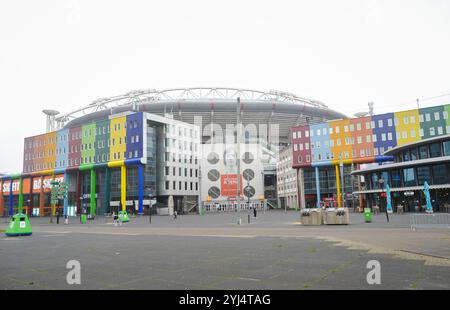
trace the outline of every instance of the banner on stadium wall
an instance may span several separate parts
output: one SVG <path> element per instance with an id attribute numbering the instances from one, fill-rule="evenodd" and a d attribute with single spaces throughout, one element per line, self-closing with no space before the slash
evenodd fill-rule
<path id="1" fill-rule="evenodd" d="M 16 180 L 12 180 L 12 194 L 14 195 L 18 195 L 20 190 L 20 179 L 14 179 Z M 29 194 L 30 192 L 30 179 L 28 178 L 23 180 L 23 194 Z M 10 189 L 11 181 L 6 181 L 3 183 L 2 192 L 5 196 L 6 195 L 10 193 Z"/>
<path id="2" fill-rule="evenodd" d="M 25 194 L 29 194 L 30 192 L 30 179 L 28 178 L 24 179 L 23 180 L 22 193 Z M 20 179 L 15 179 L 17 180 L 13 180 L 12 191 L 13 191 L 13 195 L 19 195 L 20 191 Z"/>
<path id="3" fill-rule="evenodd" d="M 25 178 L 27 179 L 23 179 L 22 192 L 24 194 L 30 194 L 30 188 L 31 182 L 30 178 Z"/>
<path id="4" fill-rule="evenodd" d="M 33 193 L 39 193 L 42 187 L 43 186 L 44 192 L 50 192 L 51 190 L 51 183 L 53 180 L 53 176 L 47 176 L 43 178 L 43 185 L 41 183 L 41 178 L 37 178 L 33 179 Z M 54 181 L 59 182 L 64 182 L 64 175 L 62 174 L 60 175 L 55 175 L 54 177 Z"/>
<path id="5" fill-rule="evenodd" d="M 237 188 L 238 190 L 237 183 L 238 179 L 237 178 L 237 174 L 224 174 L 226 175 L 221 175 L 221 196 L 237 196 Z M 242 177 L 240 174 L 240 192 L 242 196 Z"/>
<path id="6" fill-rule="evenodd" d="M 9 194 L 10 190 L 10 187 L 11 181 L 4 181 L 3 184 L 2 190 L 3 194 Z"/>

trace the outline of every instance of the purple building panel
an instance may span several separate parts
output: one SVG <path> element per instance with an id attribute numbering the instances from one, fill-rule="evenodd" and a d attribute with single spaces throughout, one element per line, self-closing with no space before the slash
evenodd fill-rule
<path id="1" fill-rule="evenodd" d="M 78 127 L 74 127 L 69 129 L 69 133 L 68 138 L 69 139 L 68 144 L 69 151 L 68 158 L 68 163 L 67 167 L 69 168 L 74 167 L 81 165 L 81 145 L 82 139 L 81 128 L 80 126 Z"/>
<path id="2" fill-rule="evenodd" d="M 311 152 L 310 129 L 310 125 L 303 125 L 301 126 L 293 127 L 291 131 L 292 131 L 292 142 L 293 164 L 293 168 L 297 168 L 310 167 L 312 160 Z"/>
<path id="3" fill-rule="evenodd" d="M 372 127 L 374 147 L 374 156 L 382 156 L 384 152 L 393 147 L 397 146 L 395 125 L 394 118 L 394 113 L 385 113 L 387 114 L 375 115 L 372 116 Z"/>

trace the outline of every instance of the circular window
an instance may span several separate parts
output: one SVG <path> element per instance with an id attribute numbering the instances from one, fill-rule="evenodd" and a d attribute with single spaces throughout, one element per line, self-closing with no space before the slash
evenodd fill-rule
<path id="1" fill-rule="evenodd" d="M 207 160 L 210 164 L 214 164 L 213 165 L 218 163 L 219 161 L 219 155 L 217 153 L 213 152 L 212 152 L 207 156 Z"/>
<path id="2" fill-rule="evenodd" d="M 215 187 L 211 187 L 208 191 L 208 195 L 212 197 L 213 199 L 217 199 L 220 195 L 220 190 L 219 188 L 214 186 Z"/>
<path id="3" fill-rule="evenodd" d="M 249 152 L 245 152 L 242 159 L 245 164 L 249 164 L 253 162 L 254 158 L 254 156 Z"/>
<path id="4" fill-rule="evenodd" d="M 229 149 L 224 152 L 224 163 L 226 166 L 230 166 L 232 167 L 236 165 L 237 163 L 237 158 L 236 153 L 233 149 Z"/>
<path id="5" fill-rule="evenodd" d="M 208 179 L 213 182 L 218 180 L 220 176 L 220 172 L 218 170 L 214 169 L 213 169 L 208 172 Z"/>
<path id="6" fill-rule="evenodd" d="M 250 186 L 246 186 L 244 189 L 244 194 L 245 196 L 250 198 L 254 196 L 255 195 L 255 191 L 254 187 Z"/>
<path id="7" fill-rule="evenodd" d="M 243 178 L 247 181 L 249 181 L 253 179 L 255 174 L 254 175 L 254 171 L 251 169 L 245 169 L 243 172 Z"/>

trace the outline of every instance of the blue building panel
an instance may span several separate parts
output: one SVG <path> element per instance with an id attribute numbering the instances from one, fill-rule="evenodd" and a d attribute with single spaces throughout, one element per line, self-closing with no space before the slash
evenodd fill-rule
<path id="1" fill-rule="evenodd" d="M 385 113 L 387 114 L 375 115 L 372 116 L 372 127 L 374 147 L 374 156 L 382 156 L 384 152 L 391 148 L 395 147 L 397 144 L 395 125 L 395 120 L 394 113 Z"/>
<path id="2" fill-rule="evenodd" d="M 331 151 L 330 143 L 329 128 L 328 123 L 321 123 L 319 124 L 315 124 L 310 126 L 310 132 L 311 154 L 314 162 L 319 162 L 330 161 L 332 152 Z"/>
<path id="3" fill-rule="evenodd" d="M 61 168 L 65 168 L 68 166 L 69 150 L 69 130 L 67 129 L 63 129 L 56 132 L 56 158 L 55 167 L 56 169 Z"/>
<path id="4" fill-rule="evenodd" d="M 143 156 L 143 112 L 138 112 L 140 113 L 135 113 L 127 116 L 127 130 L 126 132 L 127 136 L 126 155 L 126 159 L 133 159 L 142 158 Z"/>

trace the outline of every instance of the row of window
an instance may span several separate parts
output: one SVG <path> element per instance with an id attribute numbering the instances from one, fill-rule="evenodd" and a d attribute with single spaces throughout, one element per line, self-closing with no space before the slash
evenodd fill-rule
<path id="1" fill-rule="evenodd" d="M 396 139 L 398 140 L 402 139 L 415 138 L 416 136 L 416 130 L 411 130 L 408 136 L 408 131 L 396 132 Z M 429 136 L 444 135 L 444 128 L 441 126 L 436 127 L 438 128 L 432 127 L 429 128 Z M 310 146 L 308 142 L 304 143 L 293 144 L 294 151 L 300 150 L 301 151 L 305 150 L 309 150 Z M 384 142 L 389 141 L 393 141 L 393 136 L 391 131 L 386 133 L 381 133 L 381 141 Z M 371 135 L 366 135 L 365 143 L 377 142 L 377 134 Z M 354 137 L 346 137 L 344 140 L 344 145 L 354 145 L 355 141 Z M 335 147 L 335 139 L 324 141 L 325 147 Z M 315 142 L 311 142 L 311 149 L 321 147 L 321 141 L 317 141 Z M 356 141 L 358 145 L 363 143 L 363 136 L 358 136 Z M 342 139 L 336 139 L 336 146 L 342 146 Z M 419 133 L 422 138 L 424 135 L 424 130 L 420 128 Z M 447 133 L 450 133 L 450 125 L 445 128 Z"/>
<path id="2" fill-rule="evenodd" d="M 25 153 L 25 160 L 32 160 L 47 157 L 52 157 L 54 153 L 51 149 L 46 152 L 30 153 Z M 80 150 L 93 150 L 95 147 L 96 142 L 97 144 L 97 149 L 101 149 L 105 148 L 105 141 L 103 140 L 92 143 L 81 144 Z M 65 155 L 67 151 L 65 147 L 61 147 L 56 149 L 56 155 Z M 131 137 L 131 144 L 139 143 L 140 139 L 140 135 L 136 135 Z M 78 153 L 78 145 L 71 145 L 69 154 Z M 110 145 L 115 146 L 115 138 L 108 140 L 107 146 L 109 149 Z M 122 140 L 126 145 L 127 139 L 125 136 L 123 140 L 120 136 L 117 144 L 122 145 Z"/>
<path id="3" fill-rule="evenodd" d="M 44 146 L 47 144 L 53 144 L 54 142 L 53 137 L 49 137 L 46 141 L 46 139 L 30 141 L 27 143 L 25 143 L 25 149 L 29 149 Z M 94 131 L 94 136 L 103 134 L 110 133 L 110 126 L 103 126 L 99 127 L 96 127 Z M 82 138 L 82 131 L 76 131 L 71 134 L 71 140 L 77 140 Z M 83 137 L 88 137 L 92 136 L 92 128 L 83 130 Z M 68 134 L 64 135 L 59 135 L 59 142 L 67 141 L 68 137 Z M 135 120 L 129 122 L 130 128 L 137 128 L 137 121 Z M 121 124 L 117 122 L 114 126 L 114 132 L 121 130 Z M 124 123 L 125 130 L 127 127 L 126 123 Z"/>
<path id="4" fill-rule="evenodd" d="M 394 155 L 394 162 L 403 162 L 407 161 L 439 157 L 444 156 L 450 156 L 450 141 L 446 141 L 442 142 L 438 142 L 421 146 L 408 148 L 399 153 Z"/>
<path id="5" fill-rule="evenodd" d="M 188 155 L 180 154 L 174 153 L 165 152 L 164 155 L 164 161 L 168 162 L 170 161 L 175 162 L 177 161 L 176 158 L 178 157 L 178 162 L 180 163 L 182 162 L 187 163 L 192 164 L 194 159 L 194 164 L 197 165 L 198 161 L 197 157 L 196 156 L 194 157 L 191 155 L 189 157 L 189 161 L 188 159 Z"/>
<path id="6" fill-rule="evenodd" d="M 394 122 L 397 127 L 399 122 L 397 117 L 395 117 L 394 121 L 390 118 L 386 120 L 381 119 L 376 122 L 375 121 L 365 122 L 365 128 L 366 130 L 378 128 L 383 128 L 385 123 L 386 123 L 388 127 L 392 127 Z M 327 128 L 322 128 L 315 130 L 297 131 L 293 132 L 293 139 L 298 139 L 302 138 L 302 131 L 305 138 L 311 137 L 315 135 L 319 136 L 322 135 L 327 135 Z M 415 124 L 416 121 L 415 116 L 404 116 L 402 120 L 404 125 L 411 124 Z M 419 120 L 421 123 L 428 122 L 432 121 L 430 113 L 419 114 Z M 355 132 L 355 124 L 351 124 L 349 125 L 343 125 L 344 132 Z M 333 134 L 333 130 L 337 134 L 339 134 L 342 127 L 341 126 L 329 127 L 328 134 Z M 434 112 L 434 121 L 438 121 L 441 119 L 440 112 Z M 443 110 L 442 115 L 442 119 L 447 120 L 448 118 L 448 112 Z M 356 130 L 361 132 L 362 128 L 362 123 L 356 123 Z"/>
<path id="7" fill-rule="evenodd" d="M 174 125 L 166 125 L 165 128 L 165 132 L 170 133 L 168 134 L 176 135 L 180 137 L 198 138 L 198 134 L 197 130 L 190 129 L 183 127 L 178 127 Z"/>
<path id="8" fill-rule="evenodd" d="M 426 181 L 429 185 L 438 184 L 445 184 L 449 183 L 449 164 L 438 164 L 436 165 L 426 166 L 406 168 L 373 173 L 364 175 L 364 187 L 366 190 L 379 189 L 385 189 L 387 183 L 392 188 L 406 187 L 411 186 L 423 186 Z"/>
<path id="9" fill-rule="evenodd" d="M 183 182 L 179 181 L 178 184 L 178 189 L 176 185 L 177 181 L 172 181 L 172 187 L 171 189 L 170 182 L 171 181 L 166 181 L 165 184 L 165 190 L 183 190 L 183 185 L 182 187 Z M 194 190 L 194 182 L 184 182 L 184 190 Z M 198 182 L 195 182 L 195 189 L 197 192 L 198 188 Z M 189 188 L 188 189 L 188 184 L 190 184 Z"/>
<path id="10" fill-rule="evenodd" d="M 175 176 L 183 177 L 181 176 L 188 177 L 188 168 L 184 168 L 184 175 L 182 174 L 183 168 L 179 167 L 178 168 L 178 176 L 176 173 L 176 167 L 172 167 L 172 174 L 170 174 L 170 167 L 166 166 L 165 169 L 165 176 L 172 176 L 170 175 L 177 177 Z M 190 172 L 189 176 L 192 177 L 194 176 L 194 172 L 195 173 L 195 177 L 198 177 L 198 171 L 199 170 L 190 168 Z"/>
<path id="11" fill-rule="evenodd" d="M 60 160 L 55 163 L 48 163 L 29 165 L 25 165 L 25 172 L 38 171 L 44 169 L 59 168 L 66 167 L 66 163 L 69 166 L 78 166 L 78 158 L 72 158 L 74 159 Z M 95 163 L 106 162 L 110 161 L 110 154 L 104 154 L 100 155 L 92 156 L 88 156 L 80 158 L 80 164 L 88 164 Z M 126 152 L 123 153 L 123 158 L 126 159 L 139 158 L 138 149 L 133 152 L 128 152 L 128 156 L 126 156 Z M 113 154 L 114 160 L 121 160 L 121 152 L 117 152 Z"/>
<path id="12" fill-rule="evenodd" d="M 352 149 L 351 154 L 352 158 L 359 158 L 375 156 L 382 155 L 385 151 L 384 146 L 379 148 L 373 148 L 373 155 L 371 148 L 364 149 L 360 149 L 358 154 L 356 149 Z M 317 154 L 312 154 L 312 160 L 314 161 L 341 159 L 340 158 L 346 159 L 350 159 L 350 152 L 346 151 L 345 152 L 333 153 Z M 311 163 L 311 157 L 310 153 L 305 155 L 298 155 L 297 160 L 298 158 L 298 163 L 302 163 L 304 157 L 306 163 Z M 386 147 L 388 150 L 392 148 L 391 146 Z"/>
<path id="13" fill-rule="evenodd" d="M 165 138 L 164 141 L 164 146 L 167 147 L 177 148 L 178 150 L 182 150 L 197 151 L 197 144 L 195 144 L 192 142 L 182 141 L 174 139 L 169 138 Z"/>

